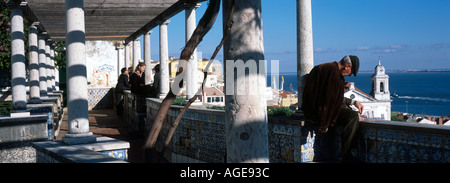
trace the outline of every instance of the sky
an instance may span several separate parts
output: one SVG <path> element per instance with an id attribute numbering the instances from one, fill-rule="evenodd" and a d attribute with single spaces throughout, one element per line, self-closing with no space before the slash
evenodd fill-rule
<path id="1" fill-rule="evenodd" d="M 312 8 L 313 41 L 314 53 L 314 65 L 340 60 L 344 55 L 357 55 L 360 60 L 360 71 L 372 71 L 378 63 L 379 58 L 387 70 L 402 69 L 450 69 L 450 1 L 446 0 L 311 0 Z M 265 60 L 279 60 L 280 72 L 296 72 L 297 61 L 296 54 L 296 0 L 262 0 L 262 11 Z M 182 12 L 171 18 L 168 27 L 169 55 L 178 58 L 185 44 L 185 14 Z M 219 13 L 216 23 L 200 44 L 197 49 L 203 58 L 210 58 L 212 53 L 222 38 L 222 12 Z M 159 60 L 159 27 L 155 27 L 151 36 L 151 51 L 153 60 Z M 206 1 L 197 10 L 197 23 L 206 10 L 208 1 Z M 221 50 L 215 60 L 223 60 L 223 52 Z"/>

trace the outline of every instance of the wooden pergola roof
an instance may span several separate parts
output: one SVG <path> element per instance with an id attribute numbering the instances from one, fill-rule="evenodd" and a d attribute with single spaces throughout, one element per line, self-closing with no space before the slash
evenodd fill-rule
<path id="1" fill-rule="evenodd" d="M 194 4 L 205 0 L 84 0 L 85 24 L 85 30 L 86 40 L 123 40 L 127 43 L 133 40 L 157 26 L 164 21 L 184 10 L 185 6 L 189 4 Z M 66 32 L 65 9 L 65 0 L 25 0 L 21 3 L 26 5 L 24 15 L 32 22 L 40 22 L 40 29 L 46 32 L 51 40 L 64 40 Z"/>

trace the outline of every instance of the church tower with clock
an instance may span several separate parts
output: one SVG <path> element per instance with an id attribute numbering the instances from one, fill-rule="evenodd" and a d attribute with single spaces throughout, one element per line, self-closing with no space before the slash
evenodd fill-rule
<path id="1" fill-rule="evenodd" d="M 380 101 L 391 101 L 389 89 L 389 77 L 385 72 L 385 67 L 381 65 L 381 61 L 379 58 L 379 64 L 375 67 L 374 71 L 375 73 L 371 76 L 372 84 L 371 91 L 370 95 L 374 97 L 376 99 Z"/>
<path id="2" fill-rule="evenodd" d="M 386 75 L 384 66 L 381 65 L 381 62 L 379 58 L 379 62 L 375 69 L 374 73 L 371 77 L 372 85 L 370 95 L 358 89 L 353 82 L 349 82 L 346 86 L 348 89 L 343 95 L 348 98 L 353 99 L 364 105 L 364 112 L 360 115 L 366 119 L 379 120 L 391 120 L 391 99 L 389 89 L 389 77 L 390 76 Z M 356 111 L 357 111 L 356 107 L 350 106 Z"/>

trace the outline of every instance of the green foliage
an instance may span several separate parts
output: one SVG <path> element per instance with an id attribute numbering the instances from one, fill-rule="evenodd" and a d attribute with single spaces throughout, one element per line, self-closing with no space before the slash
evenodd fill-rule
<path id="1" fill-rule="evenodd" d="M 66 55 L 65 48 L 65 42 L 63 41 L 56 41 L 54 45 L 55 45 L 54 49 L 55 53 L 55 58 L 54 56 L 55 63 L 55 67 L 59 70 L 65 70 L 66 68 L 66 58 L 65 53 Z"/>
<path id="2" fill-rule="evenodd" d="M 12 102 L 10 101 L 2 101 L 4 102 L 0 102 L 0 116 L 2 116 L 9 115 L 11 110 L 12 110 Z"/>
<path id="3" fill-rule="evenodd" d="M 11 53 L 10 54 L 11 43 L 11 39 L 10 32 L 11 26 L 9 14 L 9 9 L 6 5 L 6 2 L 2 1 L 0 3 L 0 69 L 9 69 L 10 67 Z"/>
<path id="4" fill-rule="evenodd" d="M 183 105 L 183 102 L 187 99 L 185 97 L 181 96 L 177 96 L 172 103 L 172 105 Z"/>
<path id="5" fill-rule="evenodd" d="M 268 115 L 271 116 L 290 116 L 293 112 L 292 110 L 287 107 L 267 107 Z"/>
<path id="6" fill-rule="evenodd" d="M 397 118 L 397 114 L 399 113 L 396 113 L 392 112 L 391 115 L 391 121 L 396 121 L 405 122 L 405 120 L 403 119 Z"/>
<path id="7" fill-rule="evenodd" d="M 11 33 L 10 10 L 5 1 L 0 1 L 0 69 L 5 70 L 9 70 L 11 66 Z M 54 49 L 55 53 L 55 66 L 57 69 L 61 69 L 65 70 L 66 65 L 65 52 L 65 41 L 56 41 Z M 29 22 L 24 16 L 24 29 L 25 61 L 28 66 L 28 28 Z"/>

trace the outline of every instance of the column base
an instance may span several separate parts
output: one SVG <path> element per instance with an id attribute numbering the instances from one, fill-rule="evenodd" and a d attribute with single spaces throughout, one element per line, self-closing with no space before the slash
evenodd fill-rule
<path id="1" fill-rule="evenodd" d="M 159 97 L 159 99 L 163 99 L 168 95 L 166 94 L 160 94 Z"/>
<path id="2" fill-rule="evenodd" d="M 10 117 L 29 117 L 30 115 L 30 110 L 28 109 L 25 109 L 21 110 L 11 110 L 10 113 Z"/>
<path id="3" fill-rule="evenodd" d="M 85 144 L 92 143 L 96 142 L 96 138 L 97 139 L 93 134 L 92 132 L 87 132 L 89 133 L 75 134 L 67 134 L 62 138 L 62 142 L 69 145 L 81 144 Z"/>
<path id="4" fill-rule="evenodd" d="M 39 98 L 30 98 L 28 101 L 29 104 L 41 104 L 42 102 L 43 101 Z"/>
<path id="5" fill-rule="evenodd" d="M 40 92 L 40 98 L 48 98 L 49 97 L 47 93 Z"/>

